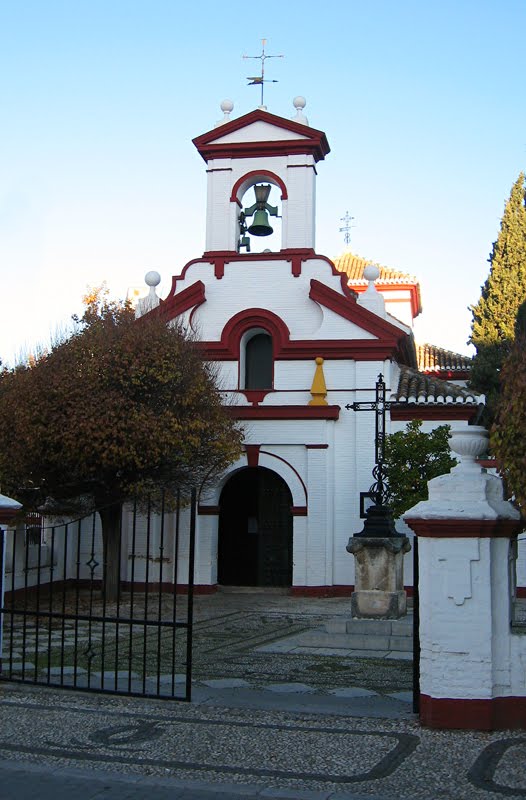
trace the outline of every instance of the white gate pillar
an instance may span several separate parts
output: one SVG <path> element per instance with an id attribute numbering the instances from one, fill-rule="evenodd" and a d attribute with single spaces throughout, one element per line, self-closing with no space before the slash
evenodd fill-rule
<path id="1" fill-rule="evenodd" d="M 461 456 L 461 462 L 448 474 L 429 481 L 429 499 L 417 504 L 403 516 L 419 539 L 420 655 L 420 721 L 429 727 L 489 730 L 507 728 L 526 728 L 526 638 L 513 631 L 511 607 L 513 587 L 510 553 L 511 543 L 522 527 L 519 512 L 503 499 L 502 480 L 482 472 L 474 459 L 487 449 L 487 431 L 474 426 L 452 434 L 451 449 Z"/>
<path id="2" fill-rule="evenodd" d="M 0 608 L 4 608 L 6 547 L 6 526 L 23 506 L 15 500 L 4 495 L 0 494 Z M 3 614 L 0 614 L 0 672 L 2 664 L 3 626 Z"/>

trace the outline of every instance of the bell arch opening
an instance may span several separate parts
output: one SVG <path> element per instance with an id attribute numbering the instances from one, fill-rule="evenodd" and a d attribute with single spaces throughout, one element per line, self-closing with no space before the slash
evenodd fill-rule
<path id="1" fill-rule="evenodd" d="M 247 184 L 242 186 L 239 198 L 240 208 L 238 218 L 238 252 L 250 252 L 255 253 L 280 251 L 283 246 L 283 227 L 282 222 L 284 207 L 283 188 L 270 177 L 265 176 L 261 178 L 254 177 Z"/>
<path id="2" fill-rule="evenodd" d="M 218 565 L 218 583 L 222 585 L 265 587 L 288 587 L 292 585 L 293 530 L 292 495 L 285 481 L 276 473 L 264 467 L 247 467 L 235 473 L 224 486 L 219 500 Z"/>

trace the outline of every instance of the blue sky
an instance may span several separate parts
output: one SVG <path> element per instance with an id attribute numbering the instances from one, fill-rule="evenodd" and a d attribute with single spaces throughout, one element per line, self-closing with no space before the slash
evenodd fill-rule
<path id="1" fill-rule="evenodd" d="M 210 129 L 220 117 L 219 102 L 227 96 L 235 102 L 233 117 L 250 111 L 260 103 L 257 87 L 246 87 L 245 75 L 257 74 L 257 62 L 242 61 L 242 54 L 259 54 L 263 36 L 268 40 L 267 53 L 284 53 L 286 58 L 267 62 L 267 76 L 280 81 L 267 87 L 265 100 L 271 112 L 290 118 L 294 95 L 305 95 L 310 124 L 327 132 L 332 151 L 318 169 L 317 251 L 334 257 L 344 250 L 340 219 L 347 210 L 354 218 L 351 249 L 361 255 L 415 275 L 421 280 L 424 311 L 416 330 L 416 338 L 466 353 L 471 319 L 467 306 L 477 300 L 489 267 L 487 260 L 511 186 L 526 163 L 526 112 L 523 61 L 526 2 L 380 0 L 314 3 L 292 1 L 268 7 L 203 1 L 195 6 L 159 0 L 0 0 L 0 263 L 3 290 L 0 317 L 0 357 L 7 360 L 47 338 L 79 309 L 85 288 L 106 281 L 113 296 L 123 297 L 129 286 L 142 285 L 145 272 L 157 268 L 166 294 L 171 276 L 204 250 L 205 168 L 190 139 Z"/>

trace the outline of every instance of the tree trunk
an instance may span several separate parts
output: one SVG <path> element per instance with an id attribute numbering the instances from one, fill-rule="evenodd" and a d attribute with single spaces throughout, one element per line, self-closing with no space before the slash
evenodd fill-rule
<path id="1" fill-rule="evenodd" d="M 116 503 L 99 510 L 102 526 L 103 548 L 104 556 L 103 591 L 106 602 L 115 602 L 118 598 L 120 583 L 120 554 L 122 503 Z"/>

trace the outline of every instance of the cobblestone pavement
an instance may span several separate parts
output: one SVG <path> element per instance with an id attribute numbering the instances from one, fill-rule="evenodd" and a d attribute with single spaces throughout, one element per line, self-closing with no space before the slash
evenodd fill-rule
<path id="1" fill-rule="evenodd" d="M 130 698 L 3 684 L 0 690 L 0 800 L 46 800 L 110 798 L 114 800 L 211 800 L 215 798 L 287 797 L 302 800 L 406 800 L 526 798 L 526 731 L 484 733 L 422 730 L 410 710 L 410 662 L 326 654 L 274 653 L 264 649 L 347 612 L 348 601 L 341 599 L 308 601 L 281 595 L 226 595 L 196 598 L 195 675 L 194 700 L 191 704 Z"/>

